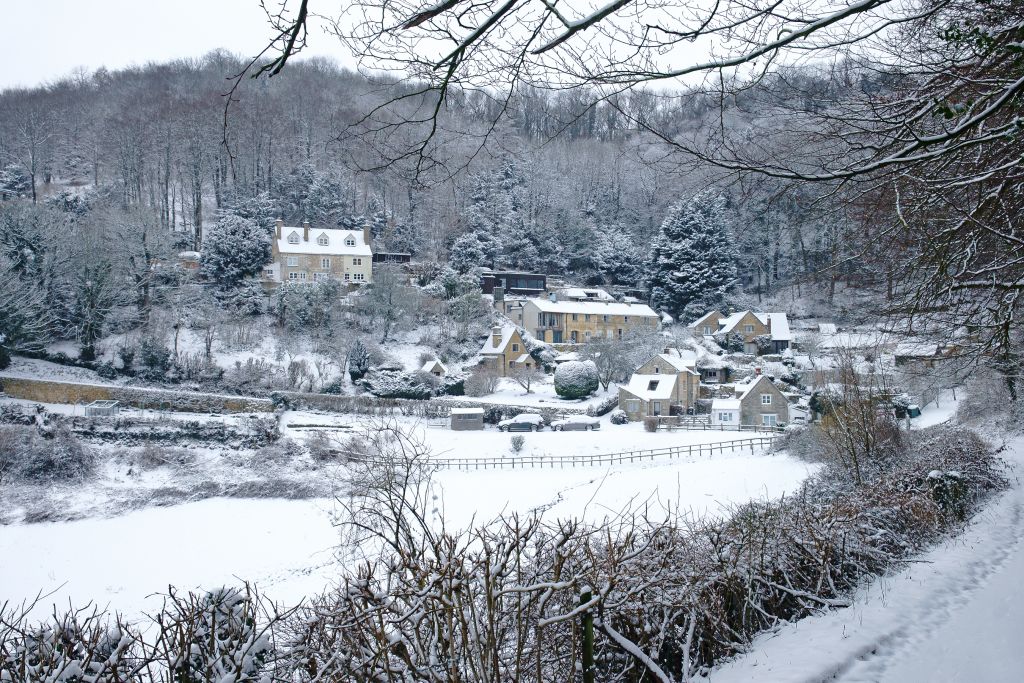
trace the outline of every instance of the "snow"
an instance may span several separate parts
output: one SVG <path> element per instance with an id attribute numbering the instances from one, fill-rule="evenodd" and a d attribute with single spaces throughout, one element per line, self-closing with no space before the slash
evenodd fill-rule
<path id="1" fill-rule="evenodd" d="M 50 611 L 51 606 L 84 605 L 91 600 L 100 606 L 135 616 L 160 606 L 159 593 L 172 584 L 179 589 L 208 589 L 249 579 L 275 600 L 291 605 L 329 585 L 338 570 L 332 553 L 339 540 L 331 518 L 331 502 L 323 499 L 302 501 L 233 499 L 218 498 L 168 507 L 132 512 L 118 517 L 0 527 L 0 603 L 30 600 L 41 591 L 45 597 L 34 611 L 38 617 Z"/>
<path id="2" fill-rule="evenodd" d="M 309 232 L 309 241 L 303 241 L 303 227 L 286 227 L 281 228 L 281 236 L 277 241 L 278 252 L 282 254 L 345 255 L 371 257 L 372 253 L 370 246 L 363 241 L 363 231 L 311 228 Z M 328 235 L 328 244 L 324 246 L 318 243 L 318 238 L 322 235 Z M 297 234 L 299 241 L 296 245 L 288 242 L 288 237 L 293 234 Z M 344 241 L 350 237 L 355 241 L 355 246 L 347 246 Z"/>
<path id="3" fill-rule="evenodd" d="M 922 429 L 949 421 L 955 417 L 960 401 L 964 398 L 963 390 L 957 390 L 949 389 L 940 394 L 935 400 L 921 407 L 921 416 L 911 419 L 911 429 Z"/>
<path id="4" fill-rule="evenodd" d="M 1024 464 L 1024 438 L 1012 440 L 1004 455 L 1019 473 L 1014 486 L 973 519 L 964 533 L 923 555 L 908 568 L 892 576 L 876 580 L 859 592 L 852 607 L 804 619 L 757 638 L 749 653 L 713 671 L 706 680 L 715 683 L 768 680 L 779 683 L 822 681 L 897 683 L 907 681 L 974 681 L 996 683 L 1020 681 L 1024 660 L 1024 648 L 1020 648 L 1024 624 L 1024 593 L 1019 589 L 1024 570 L 1024 486 L 1019 479 L 1020 466 Z"/>
<path id="5" fill-rule="evenodd" d="M 625 389 L 631 394 L 641 399 L 648 400 L 664 400 L 671 398 L 679 376 L 672 374 L 653 374 L 649 375 L 633 374 L 628 385 Z"/>
<path id="6" fill-rule="evenodd" d="M 657 318 L 658 314 L 645 304 L 633 304 L 614 302 L 575 301 L 553 301 L 543 298 L 537 298 L 528 300 L 542 312 L 555 313 L 569 313 L 603 315 L 620 315 L 653 318 Z"/>

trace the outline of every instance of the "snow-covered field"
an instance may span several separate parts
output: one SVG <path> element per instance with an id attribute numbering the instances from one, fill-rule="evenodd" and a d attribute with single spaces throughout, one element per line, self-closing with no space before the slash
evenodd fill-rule
<path id="1" fill-rule="evenodd" d="M 997 683 L 1020 681 L 1024 663 L 1024 593 L 1019 586 L 1024 575 L 1024 486 L 1019 479 L 1024 463 L 1024 439 L 1018 437 L 1003 453 L 1018 475 L 1011 488 L 971 521 L 965 533 L 926 553 L 904 571 L 872 582 L 859 593 L 852 607 L 802 620 L 757 638 L 749 653 L 711 673 L 710 683 L 766 681 L 801 683 L 812 681 L 837 680 L 851 683 L 927 681 L 932 682 Z"/>
<path id="2" fill-rule="evenodd" d="M 339 538 L 331 523 L 336 506 L 330 497 L 291 501 L 272 499 L 212 498 L 205 500 L 76 521 L 0 526 L 0 602 L 29 600 L 39 592 L 50 593 L 43 604 L 95 601 L 100 605 L 132 613 L 153 607 L 156 595 L 171 585 L 181 588 L 208 588 L 247 579 L 273 599 L 288 604 L 327 587 L 340 569 L 332 555 Z M 434 475 L 437 511 L 451 528 L 486 522 L 500 514 L 544 508 L 549 516 L 599 519 L 629 507 L 645 507 L 653 516 L 669 509 L 698 514 L 719 514 L 734 504 L 761 497 L 774 498 L 794 489 L 815 467 L 784 455 L 747 452 L 664 461 L 570 469 L 438 471 Z M 603 431 L 583 433 L 541 433 L 525 435 L 536 452 L 588 453 L 737 439 L 738 433 L 686 432 L 647 434 L 638 425 L 616 426 L 604 424 Z M 424 426 L 421 430 L 431 448 L 450 457 L 508 451 L 510 436 L 495 430 L 468 433 Z M 331 422 L 359 426 L 351 416 L 286 413 L 282 425 Z M 166 485 L 159 470 L 144 474 L 145 486 Z M 308 478 L 328 477 L 325 470 L 309 470 Z M 283 427 L 288 436 L 300 436 L 309 432 Z M 221 475 L 230 481 L 232 465 L 225 464 Z M 257 464 L 250 463 L 233 476 L 242 476 Z M 91 492 L 84 490 L 78 494 L 85 506 Z M 302 477 L 302 472 L 290 469 L 287 476 Z"/>

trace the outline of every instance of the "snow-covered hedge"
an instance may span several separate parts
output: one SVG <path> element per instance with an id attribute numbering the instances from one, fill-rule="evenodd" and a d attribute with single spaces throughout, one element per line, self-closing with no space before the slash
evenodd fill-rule
<path id="1" fill-rule="evenodd" d="M 612 412 L 610 418 L 611 423 L 617 425 L 622 425 L 628 423 L 628 418 L 625 410 L 617 409 Z"/>
<path id="2" fill-rule="evenodd" d="M 570 361 L 560 364 L 554 373 L 554 387 L 557 394 L 561 397 L 567 399 L 581 399 L 593 394 L 599 386 L 599 380 L 597 368 L 592 361 Z"/>

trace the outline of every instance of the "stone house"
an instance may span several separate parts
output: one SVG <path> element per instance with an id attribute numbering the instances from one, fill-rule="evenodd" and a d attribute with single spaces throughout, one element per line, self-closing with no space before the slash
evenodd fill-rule
<path id="1" fill-rule="evenodd" d="M 672 350 L 668 350 L 650 359 L 637 368 L 628 385 L 619 388 L 619 409 L 623 410 L 631 421 L 637 421 L 649 416 L 684 414 L 693 407 L 699 393 L 700 376 L 693 367 L 697 358 Z"/>
<path id="2" fill-rule="evenodd" d="M 507 376 L 512 369 L 519 365 L 529 368 L 535 367 L 536 363 L 528 351 L 520 333 L 514 325 L 494 326 L 491 333 L 487 338 L 480 353 L 485 363 L 491 364 L 498 369 L 502 376 Z"/>
<path id="3" fill-rule="evenodd" d="M 540 341 L 556 344 L 577 344 L 603 338 L 613 338 L 620 339 L 631 331 L 638 329 L 657 330 L 660 320 L 658 314 L 645 304 L 635 304 L 612 301 L 570 300 L 559 300 L 554 292 L 550 297 L 529 299 L 524 302 L 522 315 L 524 327 Z"/>
<path id="4" fill-rule="evenodd" d="M 786 397 L 771 381 L 768 377 L 761 375 L 749 384 L 738 386 L 736 397 L 729 399 L 714 399 L 711 408 L 711 421 L 712 425 L 738 426 L 775 426 L 789 422 L 789 403 Z"/>
<path id="5" fill-rule="evenodd" d="M 420 372 L 430 374 L 436 377 L 445 377 L 448 373 L 447 367 L 440 361 L 436 359 L 425 362 L 424 365 L 420 368 Z"/>
<path id="6" fill-rule="evenodd" d="M 758 336 L 769 336 L 771 340 L 771 353 L 779 353 L 787 349 L 792 341 L 792 336 L 786 312 L 769 312 L 765 313 L 746 310 L 724 315 L 717 311 L 711 311 L 687 326 L 695 336 L 709 336 L 738 334 L 743 337 L 744 346 L 743 353 L 756 354 L 759 350 L 755 341 Z"/>
<path id="7" fill-rule="evenodd" d="M 326 229 L 312 229 L 308 221 L 300 227 L 285 226 L 282 220 L 278 219 L 275 226 L 275 237 L 272 241 L 272 262 L 264 267 L 264 280 L 272 283 L 314 281 L 331 278 L 346 284 L 366 284 L 372 282 L 372 263 L 373 257 L 368 226 L 360 230 Z"/>

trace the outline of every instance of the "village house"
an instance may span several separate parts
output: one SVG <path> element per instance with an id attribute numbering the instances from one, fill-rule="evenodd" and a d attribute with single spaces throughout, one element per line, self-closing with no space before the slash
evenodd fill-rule
<path id="1" fill-rule="evenodd" d="M 481 274 L 481 291 L 485 294 L 497 294 L 533 296 L 541 295 L 546 291 L 547 283 L 547 276 L 543 274 L 516 272 L 498 272 L 488 271 Z M 495 301 L 499 298 L 495 295 Z"/>
<path id="2" fill-rule="evenodd" d="M 447 367 L 440 361 L 436 359 L 426 361 L 419 371 L 425 373 L 438 377 L 445 377 L 448 373 Z"/>
<path id="3" fill-rule="evenodd" d="M 611 300 L 561 300 L 554 291 L 548 298 L 535 298 L 524 301 L 522 310 L 523 326 L 540 341 L 556 344 L 569 343 L 576 344 L 589 342 L 596 339 L 609 338 L 620 339 L 633 330 L 644 329 L 652 331 L 658 329 L 659 315 L 645 304 L 622 303 Z"/>
<path id="4" fill-rule="evenodd" d="M 630 421 L 639 421 L 646 417 L 684 414 L 693 407 L 699 392 L 700 376 L 694 369 L 696 355 L 680 353 L 672 348 L 658 354 L 638 367 L 627 386 L 619 388 L 619 409 L 623 410 Z"/>
<path id="5" fill-rule="evenodd" d="M 756 339 L 763 336 L 770 337 L 770 353 L 779 353 L 790 347 L 792 337 L 787 315 L 783 312 L 772 312 L 764 313 L 746 310 L 724 315 L 717 311 L 711 311 L 695 321 L 688 326 L 695 336 L 726 336 L 738 333 L 743 339 L 743 353 L 756 354 L 759 350 Z"/>
<path id="6" fill-rule="evenodd" d="M 524 342 L 517 328 L 513 325 L 494 326 L 480 353 L 484 362 L 492 365 L 499 371 L 502 376 L 507 376 L 517 365 L 529 368 L 535 367 L 536 363 L 527 350 Z"/>
<path id="7" fill-rule="evenodd" d="M 717 398 L 712 401 L 711 412 L 711 424 L 725 426 L 742 426 L 773 427 L 789 422 L 789 403 L 786 397 L 772 382 L 767 376 L 761 375 L 748 384 L 735 387 L 738 393 L 732 398 Z"/>
<path id="8" fill-rule="evenodd" d="M 312 228 L 307 220 L 301 227 L 285 226 L 282 220 L 278 219 L 275 226 L 275 237 L 272 241 L 272 262 L 264 268 L 264 279 L 272 283 L 314 281 L 331 279 L 350 284 L 366 284 L 372 282 L 372 265 L 373 255 L 370 242 L 370 232 L 368 227 L 358 230 Z"/>

